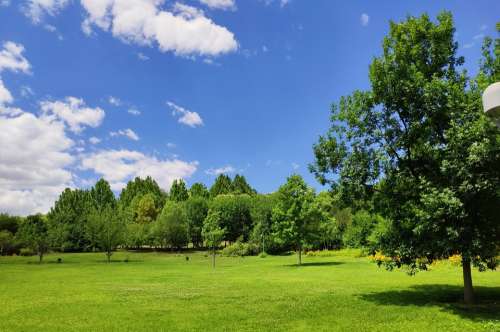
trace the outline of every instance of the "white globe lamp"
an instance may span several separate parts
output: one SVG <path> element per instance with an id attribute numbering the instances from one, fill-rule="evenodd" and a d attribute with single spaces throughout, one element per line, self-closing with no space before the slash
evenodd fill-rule
<path id="1" fill-rule="evenodd" d="M 496 82 L 488 86 L 483 93 L 482 98 L 483 105 L 485 113 L 491 118 L 492 118 L 500 129 L 500 82 Z"/>

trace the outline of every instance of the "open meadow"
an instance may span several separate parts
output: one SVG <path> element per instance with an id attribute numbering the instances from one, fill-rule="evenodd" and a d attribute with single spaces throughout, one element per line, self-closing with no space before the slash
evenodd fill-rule
<path id="1" fill-rule="evenodd" d="M 462 269 L 446 261 L 432 266 L 430 271 L 417 273 L 413 278 L 402 271 L 390 271 L 378 267 L 366 257 L 357 257 L 356 251 L 339 251 L 332 257 L 304 257 L 303 266 L 296 266 L 296 256 L 241 257 L 217 257 L 215 270 L 210 267 L 210 258 L 202 252 L 184 254 L 116 252 L 108 265 L 103 253 L 49 254 L 39 266 L 36 257 L 0 257 L 0 331 L 253 331 L 496 331 L 500 331 L 500 271 L 472 272 L 479 303 L 469 308 L 462 305 Z M 61 256 L 62 264 L 56 263 Z"/>

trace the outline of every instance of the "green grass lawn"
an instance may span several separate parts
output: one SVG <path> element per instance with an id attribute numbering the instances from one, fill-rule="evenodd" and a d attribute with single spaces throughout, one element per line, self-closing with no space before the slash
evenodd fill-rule
<path id="1" fill-rule="evenodd" d="M 233 258 L 218 258 L 215 271 L 210 266 L 210 260 L 201 253 L 189 254 L 190 260 L 186 261 L 184 255 L 160 253 L 132 253 L 120 252 L 113 255 L 113 263 L 106 264 L 104 254 L 56 254 L 45 257 L 45 263 L 38 266 L 36 257 L 0 257 L 0 331 L 303 331 L 500 331 L 500 272 L 474 272 L 473 277 L 480 304 L 468 309 L 459 303 L 462 295 L 461 268 L 444 263 L 411 277 L 400 271 L 388 272 L 368 260 L 340 252 L 336 257 L 304 257 L 304 266 L 296 267 L 296 256 L 280 256 Z M 63 264 L 55 263 L 58 256 L 63 258 Z M 129 256 L 129 263 L 122 261 Z"/>

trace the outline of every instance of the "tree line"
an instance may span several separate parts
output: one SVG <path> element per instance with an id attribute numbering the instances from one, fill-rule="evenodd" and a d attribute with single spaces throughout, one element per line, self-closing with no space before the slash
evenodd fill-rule
<path id="1" fill-rule="evenodd" d="M 297 251 L 300 265 L 302 250 L 368 246 L 370 234 L 382 217 L 361 209 L 353 214 L 349 208 L 343 208 L 330 192 L 317 193 L 298 175 L 291 175 L 276 193 L 260 194 L 248 184 L 244 176 L 236 175 L 233 179 L 223 174 L 218 176 L 210 189 L 201 183 L 194 183 L 189 189 L 183 180 L 175 180 L 168 192 L 163 191 L 152 177 L 138 178 L 128 182 L 117 199 L 107 181 L 102 178 L 89 190 L 67 188 L 62 192 L 52 208 L 46 215 L 31 215 L 24 218 L 0 214 L 0 245 L 2 254 L 38 254 L 40 261 L 49 249 L 62 252 L 105 252 L 108 261 L 117 247 L 133 250 L 149 249 L 162 250 L 181 250 L 187 248 L 210 249 L 213 255 L 223 242 L 227 255 L 249 255 L 261 253 L 277 254 L 293 250 Z"/>

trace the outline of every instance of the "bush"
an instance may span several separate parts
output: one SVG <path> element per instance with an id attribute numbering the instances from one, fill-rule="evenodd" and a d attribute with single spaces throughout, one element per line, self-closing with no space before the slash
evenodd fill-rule
<path id="1" fill-rule="evenodd" d="M 238 257 L 254 255 L 258 254 L 259 250 L 259 248 L 256 244 L 237 241 L 233 244 L 223 249 L 221 253 L 223 256 L 234 257 Z"/>
<path id="2" fill-rule="evenodd" d="M 34 251 L 30 248 L 21 248 L 19 253 L 21 257 L 22 256 L 33 256 L 35 255 Z"/>

